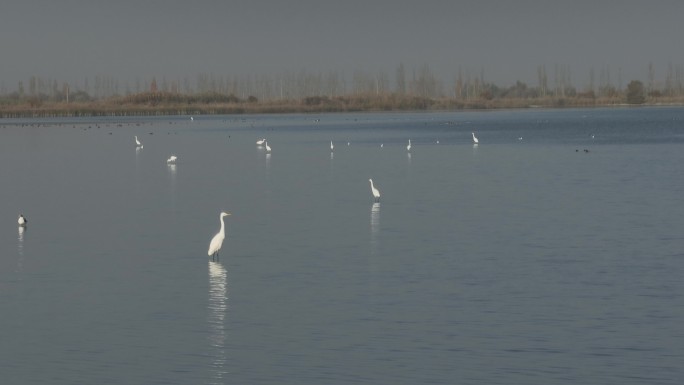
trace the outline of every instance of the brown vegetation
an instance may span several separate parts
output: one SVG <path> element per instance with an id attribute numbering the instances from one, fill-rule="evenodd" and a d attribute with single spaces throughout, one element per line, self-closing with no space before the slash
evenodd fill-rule
<path id="1" fill-rule="evenodd" d="M 233 95 L 214 94 L 184 95 L 159 92 L 150 92 L 93 101 L 69 102 L 49 102 L 34 98 L 30 98 L 18 103 L 0 103 L 0 118 L 35 117 L 132 116 L 226 114 L 287 113 L 357 112 L 364 111 L 422 111 L 529 108 L 534 107 L 559 108 L 566 107 L 592 107 L 624 104 L 628 101 L 622 96 L 596 98 L 591 93 L 583 93 L 570 97 L 537 97 L 533 98 L 515 97 L 502 98 L 484 97 L 466 99 L 444 98 L 432 98 L 392 94 L 384 95 L 361 95 L 332 97 L 322 96 L 312 96 L 297 100 L 282 100 L 258 101 L 254 96 L 243 100 Z M 684 97 L 656 97 L 648 95 L 639 104 L 684 104 Z M 642 100 L 632 95 L 632 100 Z"/>
<path id="2" fill-rule="evenodd" d="M 538 85 L 533 87 L 519 81 L 510 87 L 504 88 L 485 81 L 483 72 L 478 76 L 459 76 L 451 86 L 446 86 L 433 75 L 428 66 L 414 72 L 410 80 L 401 65 L 397 71 L 393 91 L 388 76 L 383 73 L 375 75 L 355 73 L 351 83 L 335 72 L 326 75 L 305 73 L 291 74 L 273 78 L 265 77 L 238 79 L 217 78 L 212 76 L 200 76 L 195 86 L 186 80 L 181 93 L 180 81 L 172 82 L 152 80 L 143 87 L 135 87 L 149 91 L 135 92 L 126 91 L 124 96 L 120 96 L 118 82 L 111 78 L 96 77 L 93 87 L 86 78 L 84 89 L 34 77 L 30 79 L 27 90 L 20 81 L 16 91 L 0 95 L 0 118 L 20 117 L 84 116 L 194 115 L 209 114 L 305 113 L 374 111 L 411 111 L 489 109 L 544 107 L 549 108 L 606 106 L 624 104 L 684 104 L 684 81 L 678 71 L 668 79 L 660 90 L 652 77 L 646 86 L 638 80 L 632 81 L 626 89 L 612 85 L 603 70 L 596 86 L 592 70 L 589 85 L 583 90 L 578 90 L 570 84 L 569 70 L 563 66 L 554 70 L 554 87 L 549 86 L 546 70 L 542 65 L 538 69 Z"/>

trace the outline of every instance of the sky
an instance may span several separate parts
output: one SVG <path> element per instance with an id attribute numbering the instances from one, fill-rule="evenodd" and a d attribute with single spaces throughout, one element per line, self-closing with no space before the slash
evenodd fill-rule
<path id="1" fill-rule="evenodd" d="M 669 67 L 684 67 L 684 0 L 425 0 L 417 1 L 395 0 L 162 0 L 4 0 L 0 6 L 0 83 L 10 89 L 34 76 L 65 82 L 82 82 L 85 77 L 106 76 L 124 82 L 150 78 L 194 79 L 201 73 L 223 76 L 272 75 L 288 72 L 341 73 L 350 78 L 355 70 L 372 74 L 384 72 L 391 80 L 402 63 L 408 72 L 427 66 L 441 80 L 451 82 L 460 74 L 475 76 L 483 74 L 486 81 L 506 87 L 520 80 L 536 87 L 538 66 L 544 65 L 551 80 L 554 67 L 563 66 L 569 70 L 572 84 L 579 88 L 588 84 L 590 69 L 594 71 L 597 81 L 601 69 L 609 69 L 613 83 L 621 79 L 624 87 L 632 78 L 647 82 L 649 63 L 654 67 L 656 80 L 663 80 Z"/>

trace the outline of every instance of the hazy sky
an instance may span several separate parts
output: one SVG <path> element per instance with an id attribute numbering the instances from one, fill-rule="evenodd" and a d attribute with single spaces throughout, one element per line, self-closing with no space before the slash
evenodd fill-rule
<path id="1" fill-rule="evenodd" d="M 676 68 L 684 65 L 684 0 L 521 0 L 426 0 L 416 1 L 394 0 L 231 0 L 167 0 L 161 1 L 117 0 L 3 0 L 0 6 L 0 83 L 14 90 L 17 83 L 34 75 L 55 80 L 82 83 L 84 78 L 105 75 L 123 83 L 152 77 L 174 79 L 188 78 L 194 81 L 199 73 L 212 73 L 218 76 L 273 74 L 305 70 L 311 72 L 338 71 L 350 78 L 356 69 L 369 73 L 385 72 L 392 81 L 399 63 L 403 63 L 407 71 L 427 64 L 441 80 L 451 82 L 461 70 L 477 76 L 483 69 L 485 80 L 506 86 L 520 80 L 536 86 L 536 69 L 543 64 L 551 81 L 554 66 L 563 65 L 570 69 L 572 83 L 579 88 L 587 84 L 589 69 L 594 67 L 597 82 L 601 68 L 610 68 L 611 80 L 616 84 L 619 70 L 624 84 L 633 79 L 648 80 L 648 63 L 653 62 L 657 79 L 663 80 L 670 63 Z"/>

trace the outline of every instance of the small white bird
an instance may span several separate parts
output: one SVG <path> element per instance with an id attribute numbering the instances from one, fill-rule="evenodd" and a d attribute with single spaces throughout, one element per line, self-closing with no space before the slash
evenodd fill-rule
<path id="1" fill-rule="evenodd" d="M 407 151 L 410 151 L 411 149 L 411 138 L 410 140 L 409 138 L 408 143 L 407 148 L 406 146 Z"/>
<path id="2" fill-rule="evenodd" d="M 475 135 L 473 131 L 472 136 L 474 145 L 475 144 L 479 144 L 479 140 L 478 139 Z"/>
<path id="3" fill-rule="evenodd" d="M 167 159 L 167 163 L 170 164 L 175 164 L 177 159 L 177 156 L 173 155 L 171 156 Z"/>
<path id="4" fill-rule="evenodd" d="M 330 150 L 333 151 L 334 149 L 333 141 L 331 139 L 330 146 Z"/>
<path id="5" fill-rule="evenodd" d="M 380 146 L 380 148 L 383 148 L 384 144 L 381 143 Z"/>
<path id="6" fill-rule="evenodd" d="M 271 152 L 271 148 L 268 143 L 267 141 L 263 142 L 265 143 L 265 148 L 267 152 Z"/>
<path id="7" fill-rule="evenodd" d="M 140 148 L 143 148 L 143 146 L 141 142 L 139 140 L 137 136 L 135 136 L 135 138 L 136 146 Z"/>
<path id="8" fill-rule="evenodd" d="M 22 215 L 24 214 L 20 214 L 17 221 L 19 226 L 21 227 L 25 227 L 27 224 L 27 219 Z"/>
<path id="9" fill-rule="evenodd" d="M 378 202 L 380 199 L 380 193 L 378 189 L 374 187 L 374 185 L 372 179 L 369 179 L 370 184 L 371 188 L 371 191 L 375 201 Z"/>
<path id="10" fill-rule="evenodd" d="M 194 121 L 194 117 L 191 116 L 190 119 L 192 121 Z"/>
<path id="11" fill-rule="evenodd" d="M 215 256 L 218 260 L 218 253 L 222 246 L 222 244 L 225 238 L 225 229 L 224 216 L 230 216 L 231 214 L 227 212 L 221 212 L 220 217 L 221 226 L 219 232 L 211 239 L 208 251 L 208 255 L 211 256 L 213 261 Z"/>
<path id="12" fill-rule="evenodd" d="M 260 146 L 263 145 L 266 140 L 265 138 L 261 138 L 263 139 L 260 139 L 255 143 Z"/>

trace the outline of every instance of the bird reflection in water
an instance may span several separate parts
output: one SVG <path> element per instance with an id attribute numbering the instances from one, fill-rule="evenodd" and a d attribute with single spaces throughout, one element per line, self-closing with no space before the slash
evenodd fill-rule
<path id="1" fill-rule="evenodd" d="M 380 202 L 376 202 L 372 204 L 371 209 L 370 223 L 371 229 L 371 233 L 372 235 L 376 235 L 379 229 L 380 217 Z"/>
<path id="2" fill-rule="evenodd" d="M 24 234 L 26 230 L 26 226 L 18 226 L 18 252 L 19 258 L 17 261 L 17 265 L 16 272 L 19 272 L 23 270 L 24 245 Z"/>
<path id="3" fill-rule="evenodd" d="M 223 383 L 224 376 L 227 374 L 226 361 L 227 360 L 225 348 L 226 332 L 226 328 L 225 324 L 226 320 L 228 292 L 227 281 L 227 272 L 225 268 L 221 263 L 213 261 L 209 261 L 208 268 L 209 282 L 208 312 L 207 319 L 209 335 L 208 337 L 210 346 L 211 368 L 212 376 L 216 383 Z"/>

